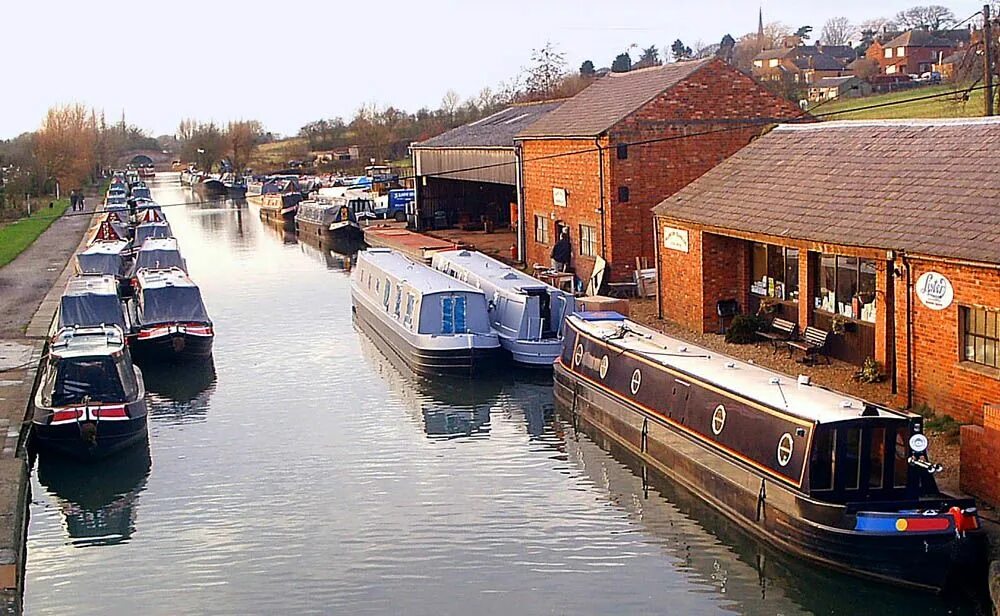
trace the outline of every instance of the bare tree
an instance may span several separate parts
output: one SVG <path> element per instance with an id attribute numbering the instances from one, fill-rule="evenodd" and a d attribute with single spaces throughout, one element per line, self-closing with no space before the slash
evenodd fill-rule
<path id="1" fill-rule="evenodd" d="M 929 5 L 927 6 L 915 6 L 896 14 L 895 20 L 902 28 L 907 30 L 915 28 L 928 27 L 932 30 L 937 30 L 947 28 L 955 24 L 957 20 L 951 9 L 940 5 Z"/>
<path id="2" fill-rule="evenodd" d="M 566 65 L 565 54 L 557 49 L 551 42 L 547 42 L 542 48 L 532 50 L 531 63 L 525 70 L 525 82 L 527 94 L 534 98 L 545 98 L 551 95 L 559 85 L 566 73 Z"/>
<path id="3" fill-rule="evenodd" d="M 225 134 L 227 153 L 234 172 L 240 174 L 247 168 L 252 154 L 264 132 L 262 124 L 255 120 L 240 120 L 228 124 Z"/>
<path id="4" fill-rule="evenodd" d="M 825 45 L 846 45 L 850 39 L 853 32 L 852 26 L 847 18 L 842 16 L 828 19 L 824 24 L 821 33 L 820 40 Z"/>

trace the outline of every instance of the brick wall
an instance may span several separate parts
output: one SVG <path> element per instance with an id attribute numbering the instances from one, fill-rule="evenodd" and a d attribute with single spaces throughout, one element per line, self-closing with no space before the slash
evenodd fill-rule
<path id="1" fill-rule="evenodd" d="M 966 425 L 961 428 L 961 471 L 960 475 L 961 489 L 995 505 L 1000 505 L 1000 405 L 989 405 L 982 410 L 981 425 Z"/>
<path id="2" fill-rule="evenodd" d="M 696 331 L 702 331 L 704 317 L 702 313 L 703 282 L 701 273 L 702 253 L 702 235 L 700 231 L 688 230 L 688 252 L 663 248 L 659 249 L 658 276 L 659 294 L 662 317 Z M 662 230 L 664 226 L 685 230 L 681 224 L 658 220 L 662 247 Z"/>
<path id="3" fill-rule="evenodd" d="M 960 361 L 959 306 L 976 306 L 1000 309 L 1000 270 L 930 261 L 910 260 L 912 285 L 927 271 L 936 271 L 947 277 L 954 288 L 954 302 L 945 310 L 932 310 L 923 305 L 914 293 L 912 297 L 913 379 L 913 405 L 925 403 L 940 413 L 945 413 L 964 423 L 973 421 L 978 416 L 985 403 L 1000 403 L 1000 373 Z M 906 369 L 907 330 L 906 323 L 906 277 L 895 278 L 897 373 L 901 402 L 905 403 L 907 386 Z"/>

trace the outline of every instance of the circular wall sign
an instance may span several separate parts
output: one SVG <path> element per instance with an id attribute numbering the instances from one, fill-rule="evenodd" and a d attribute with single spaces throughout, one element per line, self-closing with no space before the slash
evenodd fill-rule
<path id="1" fill-rule="evenodd" d="M 933 310 L 942 310 L 947 308 L 952 304 L 954 297 L 954 290 L 948 278 L 936 271 L 929 271 L 924 273 L 918 278 L 915 290 L 918 298 L 924 306 Z"/>
<path id="2" fill-rule="evenodd" d="M 631 394 L 636 395 L 641 385 L 641 379 L 642 379 L 640 370 L 636 369 L 633 373 L 630 385 Z"/>
<path id="3" fill-rule="evenodd" d="M 784 433 L 779 440 L 777 448 L 777 460 L 780 466 L 784 467 L 788 465 L 792 457 L 794 444 L 791 434 L 787 433 Z"/>
<path id="4" fill-rule="evenodd" d="M 723 405 L 719 404 L 715 409 L 712 416 L 711 427 L 713 433 L 717 436 L 721 434 L 725 426 L 727 415 L 726 410 Z"/>
<path id="5" fill-rule="evenodd" d="M 607 373 L 609 365 L 609 360 L 607 355 L 603 356 L 600 364 L 599 373 L 601 378 L 604 379 Z"/>

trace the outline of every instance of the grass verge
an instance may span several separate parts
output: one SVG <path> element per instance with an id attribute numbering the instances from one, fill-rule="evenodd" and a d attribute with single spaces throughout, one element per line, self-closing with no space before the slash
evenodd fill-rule
<path id="1" fill-rule="evenodd" d="M 960 101 L 957 97 L 948 95 L 958 88 L 953 83 L 912 89 L 861 98 L 852 98 L 834 101 L 818 106 L 815 112 L 827 120 L 913 119 L 924 118 L 957 118 L 982 116 L 984 112 L 983 90 L 979 89 L 970 93 L 968 101 Z M 933 95 L 943 95 L 937 98 L 903 103 L 904 101 Z M 887 106 L 873 109 L 851 110 L 885 103 Z"/>
<path id="2" fill-rule="evenodd" d="M 23 218 L 6 226 L 0 227 L 0 268 L 12 261 L 35 241 L 57 218 L 61 217 L 69 206 L 69 199 L 55 200 L 52 208 L 45 207 L 37 210 L 29 217 Z"/>

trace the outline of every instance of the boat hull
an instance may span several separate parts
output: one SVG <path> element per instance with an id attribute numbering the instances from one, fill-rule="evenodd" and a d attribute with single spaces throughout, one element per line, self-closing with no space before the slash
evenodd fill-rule
<path id="1" fill-rule="evenodd" d="M 79 459 L 92 460 L 105 458 L 145 441 L 148 437 L 147 417 L 144 407 L 142 415 L 123 421 L 85 421 L 51 425 L 35 422 L 32 427 L 32 442 L 35 450 Z"/>
<path id="2" fill-rule="evenodd" d="M 195 189 L 204 199 L 210 199 L 224 197 L 227 195 L 227 187 L 220 181 L 212 179 L 193 184 Z"/>
<path id="3" fill-rule="evenodd" d="M 364 239 L 363 233 L 359 225 L 353 222 L 338 222 L 330 225 L 328 229 L 328 234 L 331 240 L 340 242 L 360 244 Z"/>
<path id="4" fill-rule="evenodd" d="M 581 421 L 610 438 L 668 478 L 677 482 L 752 534 L 792 554 L 850 574 L 923 590 L 940 591 L 955 582 L 981 573 L 985 551 L 985 537 L 981 531 L 970 531 L 960 538 L 953 532 L 915 535 L 859 533 L 816 521 L 825 519 L 831 521 L 843 516 L 843 507 L 833 505 L 823 506 L 772 480 L 723 456 L 684 434 L 656 415 L 639 408 L 604 388 L 574 374 L 559 360 L 554 365 L 554 390 L 557 407 L 576 424 Z"/>
<path id="5" fill-rule="evenodd" d="M 468 376 L 490 371 L 503 364 L 501 347 L 489 348 L 431 349 L 417 348 L 404 337 L 390 327 L 383 324 L 377 316 L 361 302 L 355 300 L 352 308 L 355 321 L 359 328 L 371 338 L 383 353 L 399 356 L 415 373 L 427 376 L 448 375 Z"/>
<path id="6" fill-rule="evenodd" d="M 524 366 L 543 368 L 550 368 L 562 352 L 562 339 L 556 339 L 536 341 L 511 339 L 500 337 L 500 344 L 511 356 L 513 361 Z"/>
<path id="7" fill-rule="evenodd" d="M 182 332 L 172 331 L 162 334 L 143 337 L 142 331 L 132 342 L 129 348 L 136 359 L 142 361 L 168 361 L 173 362 L 191 359 L 203 359 L 212 355 L 214 335 L 194 335 Z"/>

